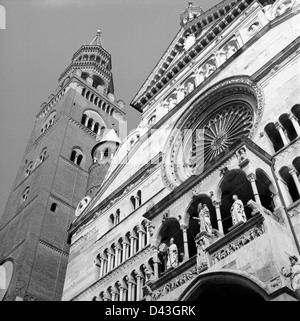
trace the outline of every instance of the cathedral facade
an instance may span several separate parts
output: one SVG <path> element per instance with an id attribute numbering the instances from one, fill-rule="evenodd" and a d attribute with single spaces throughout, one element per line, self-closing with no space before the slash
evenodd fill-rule
<path id="1" fill-rule="evenodd" d="M 243 300 L 298 300 L 299 286 L 300 186 L 299 182 L 300 162 L 300 106 L 299 77 L 300 59 L 299 16 L 300 2 L 293 0 L 263 1 L 242 0 L 238 1 L 225 1 L 205 12 L 190 2 L 180 17 L 180 30 L 130 104 L 142 113 L 142 119 L 138 127 L 130 133 L 118 148 L 101 187 L 92 198 L 79 204 L 77 216 L 70 229 L 70 253 L 62 300 L 85 301 L 147 301 L 168 300 L 177 301 Z"/>

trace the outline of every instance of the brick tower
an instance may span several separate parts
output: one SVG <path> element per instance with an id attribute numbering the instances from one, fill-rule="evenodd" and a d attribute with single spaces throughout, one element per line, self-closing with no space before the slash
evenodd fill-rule
<path id="1" fill-rule="evenodd" d="M 86 196 L 86 192 L 98 190 L 109 166 L 99 166 L 96 177 L 89 177 L 89 173 L 93 176 L 96 160 L 92 158 L 93 148 L 101 143 L 104 137 L 113 130 L 115 136 L 122 135 L 125 129 L 124 114 L 124 103 L 115 99 L 114 92 L 111 57 L 103 47 L 99 30 L 90 45 L 84 45 L 73 55 L 71 63 L 59 78 L 59 85 L 55 92 L 49 96 L 48 101 L 42 104 L 35 120 L 34 126 L 4 212 L 0 225 L 0 300 L 46 300 L 53 301 L 61 299 L 68 257 L 67 230 L 75 218 L 74 212 L 79 201 Z M 101 162 L 106 164 L 110 162 L 110 150 L 103 154 Z M 102 160 L 106 157 L 107 161 Z"/>

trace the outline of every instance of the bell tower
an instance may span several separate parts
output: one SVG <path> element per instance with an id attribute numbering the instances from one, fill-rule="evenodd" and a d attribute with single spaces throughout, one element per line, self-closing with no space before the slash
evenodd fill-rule
<path id="1" fill-rule="evenodd" d="M 88 185 L 90 168 L 93 164 L 92 152 L 95 146 L 106 144 L 111 136 L 117 141 L 116 148 L 120 142 L 118 137 L 123 135 L 125 130 L 124 111 L 125 103 L 114 96 L 111 56 L 103 47 L 100 30 L 91 43 L 80 47 L 73 56 L 71 62 L 59 78 L 59 84 L 57 88 L 41 106 L 36 116 L 34 126 L 0 223 L 0 268 L 7 281 L 0 293 L 0 300 L 19 300 L 54 301 L 61 299 L 69 250 L 67 242 L 67 230 L 75 218 L 74 212 L 80 200 L 86 196 Z M 93 179 L 92 186 L 100 186 L 105 175 L 102 169 L 102 173 Z M 111 133 L 107 139 L 103 140 L 109 131 Z"/>

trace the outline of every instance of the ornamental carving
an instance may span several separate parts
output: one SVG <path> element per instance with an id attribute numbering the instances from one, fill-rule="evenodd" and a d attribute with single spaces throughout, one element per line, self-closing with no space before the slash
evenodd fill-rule
<path id="1" fill-rule="evenodd" d="M 295 0 L 278 0 L 272 5 L 268 5 L 263 8 L 264 14 L 265 12 L 266 17 L 269 21 L 273 20 L 278 17 L 279 17 L 288 12 L 292 9 L 295 3 Z"/>
<path id="2" fill-rule="evenodd" d="M 264 233 L 264 229 L 262 224 L 259 224 L 253 228 L 245 233 L 237 239 L 211 255 L 211 260 L 212 264 L 216 264 L 218 262 L 222 260 L 234 252 L 238 250 L 244 246 L 260 236 Z"/>
<path id="3" fill-rule="evenodd" d="M 184 273 L 178 277 L 174 280 L 169 282 L 164 286 L 160 289 L 150 294 L 151 301 L 155 301 L 159 299 L 175 289 L 179 287 L 199 274 L 198 273 L 196 266 L 194 268 Z"/>

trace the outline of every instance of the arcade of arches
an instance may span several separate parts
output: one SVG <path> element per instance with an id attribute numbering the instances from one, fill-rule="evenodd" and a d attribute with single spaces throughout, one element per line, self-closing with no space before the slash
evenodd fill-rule
<path id="1" fill-rule="evenodd" d="M 188 207 L 186 212 L 188 224 L 184 225 L 180 224 L 180 221 L 175 218 L 166 218 L 161 228 L 157 239 L 158 249 L 158 258 L 159 272 L 160 276 L 167 272 L 168 247 L 170 243 L 171 238 L 173 238 L 178 250 L 178 263 L 185 261 L 197 254 L 197 250 L 195 242 L 195 238 L 200 230 L 198 221 L 194 218 L 198 217 L 197 207 L 199 203 L 206 204 L 209 210 L 211 223 L 213 230 L 220 236 L 228 234 L 233 226 L 231 215 L 231 207 L 234 201 L 232 197 L 236 194 L 243 203 L 247 220 L 251 219 L 252 215 L 252 209 L 247 204 L 248 200 L 259 201 L 263 207 L 271 212 L 278 206 L 277 194 L 272 182 L 267 175 L 262 169 L 257 169 L 255 175 L 256 193 L 253 189 L 253 176 L 247 177 L 244 171 L 240 169 L 233 169 L 224 174 L 223 178 L 220 185 L 220 192 L 221 198 L 218 200 L 214 200 L 207 194 L 194 195 L 191 202 Z"/>

